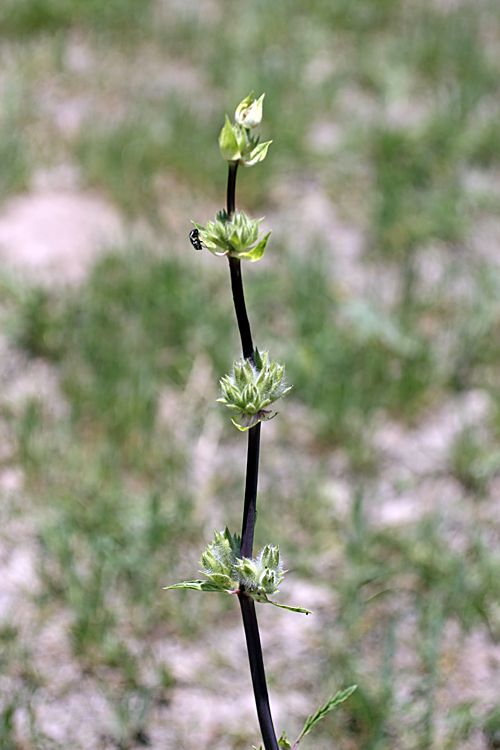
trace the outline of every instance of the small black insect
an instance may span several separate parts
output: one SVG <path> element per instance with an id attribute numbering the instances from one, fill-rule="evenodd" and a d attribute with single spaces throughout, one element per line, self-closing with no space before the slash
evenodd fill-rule
<path id="1" fill-rule="evenodd" d="M 189 235 L 190 241 L 194 248 L 199 251 L 203 249 L 204 245 L 202 241 L 199 237 L 199 233 L 198 229 L 194 228 L 190 233 Z"/>

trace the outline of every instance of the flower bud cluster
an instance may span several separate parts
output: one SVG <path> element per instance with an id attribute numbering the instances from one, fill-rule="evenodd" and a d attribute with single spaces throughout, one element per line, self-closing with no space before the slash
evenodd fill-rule
<path id="1" fill-rule="evenodd" d="M 219 146 L 222 157 L 227 161 L 236 162 L 242 166 L 253 166 L 265 158 L 271 141 L 260 144 L 258 135 L 251 135 L 251 131 L 259 125 L 262 119 L 264 94 L 257 100 L 253 100 L 253 92 L 238 105 L 235 114 L 235 122 L 231 123 L 227 115 L 219 137 Z"/>
<path id="2" fill-rule="evenodd" d="M 222 256 L 227 255 L 241 259 L 255 261 L 260 259 L 263 255 L 271 232 L 259 241 L 259 227 L 264 217 L 253 220 L 247 217 L 244 212 L 235 210 L 230 222 L 226 211 L 222 210 L 217 214 L 215 222 L 208 221 L 206 228 L 192 221 L 198 232 L 197 237 L 202 244 L 215 255 Z"/>
<path id="3" fill-rule="evenodd" d="M 231 374 L 223 377 L 220 382 L 221 388 L 221 396 L 218 401 L 225 404 L 234 414 L 232 421 L 235 426 L 242 431 L 248 430 L 259 422 L 271 419 L 276 413 L 271 415 L 272 410 L 267 408 L 291 390 L 291 386 L 287 387 L 285 380 L 285 367 L 270 359 L 267 351 L 259 352 L 256 348 L 253 360 L 247 359 L 235 363 Z"/>
<path id="4" fill-rule="evenodd" d="M 278 586 L 282 581 L 284 577 L 283 564 L 280 555 L 278 546 L 266 545 L 258 555 L 256 559 L 243 558 L 235 567 L 240 576 L 240 582 L 248 593 L 254 592 L 258 594 L 273 594 L 277 592 Z"/>
<path id="5" fill-rule="evenodd" d="M 214 540 L 201 555 L 202 572 L 220 591 L 237 591 L 241 585 L 249 595 L 261 596 L 276 593 L 278 585 L 282 582 L 285 573 L 278 546 L 266 545 L 255 559 L 245 558 L 239 559 L 241 540 L 237 535 L 232 535 L 227 528 L 222 532 L 215 531 Z"/>
<path id="6" fill-rule="evenodd" d="M 238 589 L 239 583 L 239 575 L 235 566 L 239 558 L 241 543 L 241 539 L 236 535 L 232 536 L 227 527 L 223 532 L 214 531 L 214 540 L 201 555 L 201 560 L 202 572 L 215 584 L 222 590 L 234 590 Z"/>

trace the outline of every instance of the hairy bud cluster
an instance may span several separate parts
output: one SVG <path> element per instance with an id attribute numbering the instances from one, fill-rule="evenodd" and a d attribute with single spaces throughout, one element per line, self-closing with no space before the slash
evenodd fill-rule
<path id="1" fill-rule="evenodd" d="M 206 592 L 215 592 L 229 594 L 243 594 L 260 603 L 267 603 L 289 611 L 308 614 L 311 612 L 304 608 L 280 604 L 269 599 L 268 595 L 277 593 L 277 588 L 284 578 L 285 573 L 278 546 L 266 545 L 255 558 L 240 558 L 241 546 L 241 538 L 237 535 L 232 535 L 227 528 L 221 532 L 215 531 L 214 540 L 201 555 L 201 571 L 207 580 L 191 580 L 169 586 L 165 589 L 191 589 Z"/>
<path id="2" fill-rule="evenodd" d="M 245 260 L 257 261 L 263 256 L 271 231 L 259 242 L 259 227 L 264 217 L 257 219 L 251 219 L 242 211 L 235 211 L 230 222 L 226 211 L 222 210 L 217 214 L 215 222 L 208 221 L 205 228 L 193 221 L 192 224 L 196 227 L 198 240 L 212 253 L 219 256 L 227 255 Z"/>
<path id="3" fill-rule="evenodd" d="M 240 553 L 241 543 L 241 539 L 236 535 L 232 536 L 227 527 L 223 532 L 214 531 L 214 540 L 201 555 L 202 573 L 221 589 L 226 590 L 234 590 L 238 588 L 239 582 L 239 575 L 235 567 Z"/>
<path id="4" fill-rule="evenodd" d="M 268 407 L 288 393 L 292 388 L 286 386 L 284 366 L 270 359 L 267 351 L 259 352 L 256 348 L 253 362 L 249 359 L 240 361 L 235 363 L 231 374 L 223 377 L 220 382 L 221 390 L 221 396 L 218 401 L 225 404 L 234 414 L 232 421 L 235 426 L 242 431 L 248 430 L 259 422 L 268 420 L 275 416 Z"/>
<path id="5" fill-rule="evenodd" d="M 277 592 L 278 586 L 282 581 L 284 576 L 283 566 L 278 546 L 266 545 L 258 555 L 256 559 L 243 558 L 235 567 L 240 576 L 240 582 L 244 587 L 246 592 L 255 592 L 259 594 L 272 594 Z"/>
<path id="6" fill-rule="evenodd" d="M 237 535 L 232 535 L 227 528 L 222 532 L 215 531 L 214 540 L 201 555 L 202 573 L 219 589 L 229 591 L 237 591 L 241 584 L 248 594 L 258 596 L 277 593 L 277 587 L 283 579 L 285 574 L 278 546 L 266 545 L 255 559 L 245 558 L 239 559 L 241 540 Z"/>

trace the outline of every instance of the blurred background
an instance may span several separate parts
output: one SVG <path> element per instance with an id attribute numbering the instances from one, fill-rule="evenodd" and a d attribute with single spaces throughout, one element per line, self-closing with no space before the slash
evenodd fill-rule
<path id="1" fill-rule="evenodd" d="M 264 260 L 242 269 L 255 342 L 285 364 L 292 389 L 277 419 L 264 426 L 256 547 L 279 542 L 289 572 L 278 600 L 314 610 L 308 618 L 262 606 L 258 610 L 276 728 L 294 738 L 308 715 L 340 688 L 357 682 L 357 692 L 303 742 L 319 750 L 488 750 L 500 747 L 500 409 L 500 6 L 497 0 L 319 0 L 1 0 L 0 17 L 0 739 L 1 750 L 201 750 L 244 750 L 260 743 L 239 610 L 234 599 L 161 588 L 197 576 L 199 555 L 217 528 L 240 529 L 246 444 L 217 400 L 219 380 L 240 352 L 225 259 L 194 251 L 188 240 L 191 218 L 204 225 L 225 203 L 226 168 L 216 144 L 224 119 L 249 92 L 266 93 L 262 139 L 274 140 L 265 163 L 239 173 L 236 204 L 273 231 Z"/>

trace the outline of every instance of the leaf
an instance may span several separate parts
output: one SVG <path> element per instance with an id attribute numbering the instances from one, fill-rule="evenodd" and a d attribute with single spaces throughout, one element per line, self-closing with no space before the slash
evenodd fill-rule
<path id="1" fill-rule="evenodd" d="M 218 592 L 227 593 L 227 590 L 220 587 L 210 581 L 198 580 L 193 581 L 187 581 L 170 586 L 164 588 L 164 590 L 181 589 L 192 589 L 207 592 Z"/>
<path id="2" fill-rule="evenodd" d="M 307 615 L 313 612 L 301 607 L 294 607 L 282 604 L 280 604 L 268 599 L 266 595 L 262 593 L 254 593 L 248 592 L 249 596 L 251 596 L 256 601 L 260 603 L 268 603 L 280 608 L 293 612 L 302 613 Z"/>
<path id="3" fill-rule="evenodd" d="M 338 691 L 334 696 L 332 696 L 324 706 L 318 709 L 314 715 L 310 715 L 306 721 L 303 729 L 294 746 L 296 748 L 301 739 L 311 730 L 313 726 L 323 718 L 331 711 L 347 699 L 356 689 L 358 685 L 353 685 L 342 691 Z"/>

